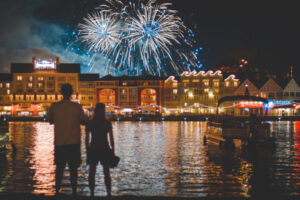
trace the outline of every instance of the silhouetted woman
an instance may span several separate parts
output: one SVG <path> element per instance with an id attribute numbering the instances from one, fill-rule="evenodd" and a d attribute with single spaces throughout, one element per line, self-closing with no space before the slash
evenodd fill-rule
<path id="1" fill-rule="evenodd" d="M 114 154 L 114 143 L 112 127 L 111 122 L 105 118 L 105 105 L 101 103 L 97 103 L 95 108 L 94 113 L 93 119 L 89 120 L 86 125 L 86 139 L 85 141 L 87 153 L 87 162 L 89 165 L 89 185 L 91 193 L 91 196 L 94 196 L 95 180 L 96 167 L 99 161 L 103 167 L 104 179 L 106 187 L 107 192 L 107 196 L 111 196 L 111 186 L 110 167 L 109 163 L 110 163 L 111 158 Z M 91 132 L 91 141 L 89 144 L 89 134 Z M 108 140 L 108 134 L 110 143 Z"/>

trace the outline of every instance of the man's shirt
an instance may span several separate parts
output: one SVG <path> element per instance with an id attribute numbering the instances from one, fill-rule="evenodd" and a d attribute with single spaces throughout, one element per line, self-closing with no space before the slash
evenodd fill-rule
<path id="1" fill-rule="evenodd" d="M 54 123 L 54 144 L 60 146 L 60 145 L 75 144 L 80 144 L 80 138 L 81 134 L 80 129 L 80 124 L 84 122 L 84 113 L 82 108 L 80 104 L 73 102 L 69 100 L 62 100 L 62 101 L 55 103 L 53 103 L 48 111 L 47 115 L 47 119 L 50 123 Z"/>

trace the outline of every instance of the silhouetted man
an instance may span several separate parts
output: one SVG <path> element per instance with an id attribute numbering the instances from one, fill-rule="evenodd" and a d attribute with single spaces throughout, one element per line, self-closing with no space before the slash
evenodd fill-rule
<path id="1" fill-rule="evenodd" d="M 72 187 L 72 194 L 76 196 L 77 182 L 78 170 L 77 170 L 81 163 L 80 142 L 80 138 L 81 134 L 80 129 L 80 124 L 84 122 L 84 114 L 81 105 L 77 103 L 70 101 L 70 98 L 73 92 L 72 86 L 69 84 L 63 84 L 61 87 L 61 93 L 63 96 L 63 100 L 52 104 L 48 112 L 47 117 L 48 121 L 52 124 L 54 124 L 54 141 L 55 149 L 54 153 L 56 168 L 56 194 L 58 194 L 61 186 L 61 182 L 66 164 L 67 162 L 70 170 L 71 181 Z"/>

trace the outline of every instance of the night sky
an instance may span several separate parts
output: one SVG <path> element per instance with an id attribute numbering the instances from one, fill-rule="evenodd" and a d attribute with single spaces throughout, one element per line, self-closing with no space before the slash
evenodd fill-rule
<path id="1" fill-rule="evenodd" d="M 279 76 L 286 76 L 293 64 L 297 73 L 300 65 L 299 57 L 300 53 L 299 24 L 300 14 L 296 5 L 284 3 L 280 4 L 274 1 L 268 4 L 254 3 L 244 3 L 244 1 L 237 1 L 233 4 L 228 1 L 209 1 L 183 0 L 170 0 L 173 4 L 171 8 L 178 10 L 178 14 L 189 28 L 195 33 L 197 44 L 203 48 L 199 57 L 203 65 L 203 69 L 211 69 L 215 66 L 228 65 L 235 65 L 241 57 L 249 61 L 248 68 L 256 68 L 261 71 Z M 76 39 L 77 26 L 87 14 L 105 0 L 0 0 L 0 72 L 9 72 L 10 62 L 31 62 L 32 56 L 44 58 L 59 56 L 65 62 L 81 62 L 83 71 L 88 72 L 87 64 L 89 59 L 88 55 L 81 49 L 75 46 L 71 49 L 66 50 L 70 43 Z M 100 67 L 104 62 L 100 56 L 97 61 Z"/>

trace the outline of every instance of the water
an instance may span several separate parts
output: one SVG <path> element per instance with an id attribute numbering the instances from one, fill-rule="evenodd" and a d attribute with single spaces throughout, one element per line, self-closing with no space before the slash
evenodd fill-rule
<path id="1" fill-rule="evenodd" d="M 243 156 L 237 148 L 234 154 L 224 154 L 217 148 L 213 148 L 203 145 L 202 136 L 202 131 L 205 125 L 203 122 L 113 122 L 113 126 L 116 148 L 116 154 L 120 156 L 121 160 L 118 167 L 111 170 L 113 184 L 112 195 L 174 196 L 203 197 L 251 197 L 264 194 L 300 196 L 300 122 L 282 122 L 271 122 L 271 131 L 275 134 L 277 146 L 275 152 L 265 150 L 253 157 Z M 53 160 L 53 126 L 43 122 L 12 122 L 9 127 L 11 138 L 17 149 L 16 153 L 9 152 L 6 156 L 2 154 L 0 158 L 0 192 L 10 192 L 43 193 L 49 195 L 54 194 L 55 176 L 54 178 L 55 166 Z M 82 152 L 83 162 L 79 169 L 78 191 L 79 195 L 88 196 L 89 192 L 87 183 L 88 173 L 88 167 L 85 163 L 86 158 L 84 145 L 82 145 Z M 95 194 L 101 196 L 106 195 L 103 178 L 102 168 L 100 165 L 97 170 Z M 71 189 L 69 178 L 69 172 L 68 167 L 64 174 L 62 192 L 70 195 Z M 84 133 L 81 138 L 84 143 Z"/>

